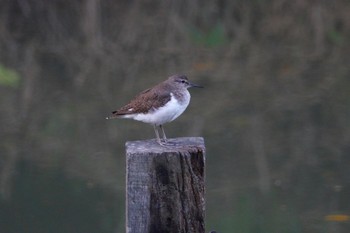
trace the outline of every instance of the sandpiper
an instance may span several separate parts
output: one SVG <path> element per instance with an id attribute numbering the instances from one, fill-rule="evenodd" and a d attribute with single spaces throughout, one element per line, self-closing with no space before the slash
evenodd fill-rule
<path id="1" fill-rule="evenodd" d="M 184 75 L 173 75 L 166 80 L 151 88 L 144 91 L 139 94 L 126 105 L 111 113 L 113 114 L 105 119 L 122 118 L 130 118 L 139 121 L 152 124 L 154 128 L 157 142 L 163 146 L 167 144 L 167 139 L 164 131 L 163 124 L 173 121 L 183 113 L 189 104 L 191 95 L 187 89 L 191 87 L 196 87 L 200 88 L 203 87 L 189 82 L 187 77 Z M 163 142 L 160 138 L 157 126 L 162 130 L 163 138 Z"/>

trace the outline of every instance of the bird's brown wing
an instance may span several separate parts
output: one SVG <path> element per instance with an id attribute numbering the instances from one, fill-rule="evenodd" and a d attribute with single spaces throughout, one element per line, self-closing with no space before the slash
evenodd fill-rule
<path id="1" fill-rule="evenodd" d="M 153 110 L 151 109 L 154 108 L 158 108 L 166 104 L 171 98 L 170 94 L 168 93 L 162 92 L 157 89 L 148 89 L 144 91 L 143 91 L 126 105 L 117 110 L 112 112 L 113 115 L 108 118 L 114 118 L 120 116 L 139 113 L 145 113 Z"/>

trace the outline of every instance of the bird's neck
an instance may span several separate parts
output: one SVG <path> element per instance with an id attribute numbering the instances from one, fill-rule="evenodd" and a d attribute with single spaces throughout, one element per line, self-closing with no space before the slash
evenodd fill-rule
<path id="1" fill-rule="evenodd" d="M 188 103 L 190 99 L 190 94 L 188 90 L 187 89 L 183 89 L 181 90 L 176 90 L 172 91 L 173 94 L 176 99 L 181 103 Z"/>

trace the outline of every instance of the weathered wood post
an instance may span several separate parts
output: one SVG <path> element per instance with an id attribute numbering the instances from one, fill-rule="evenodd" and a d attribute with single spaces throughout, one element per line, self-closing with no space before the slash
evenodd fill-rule
<path id="1" fill-rule="evenodd" d="M 203 138 L 196 137 L 169 139 L 170 143 L 175 144 L 167 147 L 163 147 L 157 144 L 155 140 L 138 141 L 126 142 L 127 165 L 126 190 L 126 207 L 127 211 L 126 222 L 127 233 L 204 233 L 205 201 L 204 197 L 205 191 L 205 148 Z"/>

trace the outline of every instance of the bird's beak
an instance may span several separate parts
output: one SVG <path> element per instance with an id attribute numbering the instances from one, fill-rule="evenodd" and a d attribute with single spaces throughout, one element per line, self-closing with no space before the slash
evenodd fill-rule
<path id="1" fill-rule="evenodd" d="M 193 83 L 189 83 L 190 87 L 202 88 L 204 87 Z"/>

